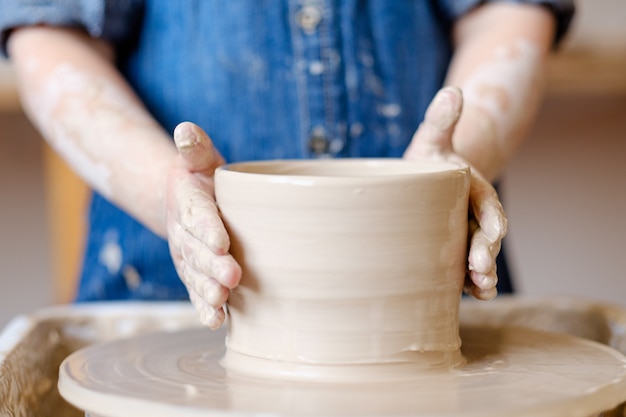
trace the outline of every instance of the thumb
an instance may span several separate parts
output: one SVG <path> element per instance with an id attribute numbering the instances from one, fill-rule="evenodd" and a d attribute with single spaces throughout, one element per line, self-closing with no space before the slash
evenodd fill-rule
<path id="1" fill-rule="evenodd" d="M 457 123 L 460 117 L 463 104 L 462 92 L 458 87 L 444 87 L 440 90 L 430 104 L 425 114 L 424 121 L 421 123 L 405 153 L 405 157 L 414 159 L 425 158 L 436 155 L 443 155 L 453 153 L 452 140 L 452 136 Z"/>
<path id="2" fill-rule="evenodd" d="M 193 123 L 189 122 L 182 122 L 174 129 L 174 140 L 182 162 L 182 167 L 192 172 L 197 172 L 206 174 L 212 176 L 216 168 L 224 163 L 224 159 L 219 152 L 214 146 L 210 138 L 200 127 Z"/>

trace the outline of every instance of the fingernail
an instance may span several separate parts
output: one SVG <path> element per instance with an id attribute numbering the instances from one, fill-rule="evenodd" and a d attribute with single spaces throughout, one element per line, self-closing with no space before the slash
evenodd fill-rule
<path id="1" fill-rule="evenodd" d="M 183 152 L 187 151 L 195 146 L 197 142 L 197 136 L 192 128 L 190 124 L 185 123 L 181 123 L 175 128 L 174 135 L 175 142 L 178 149 Z"/>

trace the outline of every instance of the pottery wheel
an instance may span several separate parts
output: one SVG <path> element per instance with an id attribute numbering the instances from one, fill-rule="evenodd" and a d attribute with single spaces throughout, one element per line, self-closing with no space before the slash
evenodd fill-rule
<path id="1" fill-rule="evenodd" d="M 257 379 L 229 374 L 219 364 L 224 352 L 225 330 L 213 332 L 201 328 L 170 333 L 164 332 L 89 346 L 69 356 L 60 368 L 59 390 L 68 401 L 92 416 L 108 417 L 215 416 L 306 416 L 493 416 L 590 416 L 615 407 L 626 399 L 626 357 L 609 347 L 579 338 L 521 328 L 461 327 L 462 351 L 468 362 L 463 366 L 447 371 L 420 373 L 409 379 L 392 383 L 375 383 L 335 384 Z"/>

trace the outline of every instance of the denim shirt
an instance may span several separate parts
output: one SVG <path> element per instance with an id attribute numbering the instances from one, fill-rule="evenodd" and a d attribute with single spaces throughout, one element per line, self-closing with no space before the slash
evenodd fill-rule
<path id="1" fill-rule="evenodd" d="M 109 40 L 117 46 L 119 68 L 157 120 L 170 132 L 182 121 L 191 120 L 205 129 L 227 161 L 287 158 L 364 157 L 401 157 L 424 114 L 426 107 L 443 82 L 452 52 L 450 31 L 455 20 L 481 2 L 477 0 L 440 1 L 414 0 L 266 0 L 244 1 L 182 0 L 108 1 L 70 0 L 62 2 L 0 0 L 4 16 L 0 20 L 3 44 L 10 28 L 20 24 L 43 23 L 84 27 L 92 36 Z M 91 202 L 89 232 L 78 300 L 117 299 L 184 299 L 188 296 L 174 269 L 166 243 L 98 194 L 94 194 Z M 570 1 L 533 1 L 550 7 L 558 17 L 558 37 L 565 31 L 573 10 Z"/>

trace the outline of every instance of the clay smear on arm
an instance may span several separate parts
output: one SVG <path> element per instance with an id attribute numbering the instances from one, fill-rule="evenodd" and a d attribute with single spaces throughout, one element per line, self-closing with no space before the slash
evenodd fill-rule
<path id="1" fill-rule="evenodd" d="M 165 178 L 176 152 L 167 134 L 151 117 L 106 56 L 93 47 L 93 41 L 78 31 L 42 27 L 34 27 L 17 30 L 9 40 L 9 52 L 16 71 L 23 105 L 30 118 L 48 142 L 88 184 L 127 211 L 158 234 L 165 235 Z"/>
<path id="2" fill-rule="evenodd" d="M 492 181 L 496 178 L 527 133 L 536 114 L 543 91 L 543 69 L 544 59 L 551 45 L 554 29 L 553 18 L 545 8 L 529 5 L 495 3 L 479 7 L 458 22 L 455 29 L 456 52 L 448 74 L 447 83 L 461 87 L 464 98 L 464 109 L 454 137 L 454 149 L 476 167 L 487 180 Z"/>

